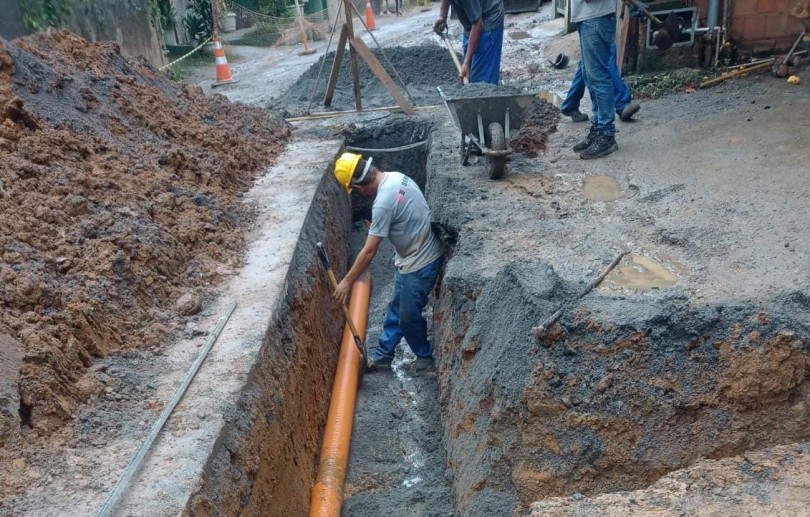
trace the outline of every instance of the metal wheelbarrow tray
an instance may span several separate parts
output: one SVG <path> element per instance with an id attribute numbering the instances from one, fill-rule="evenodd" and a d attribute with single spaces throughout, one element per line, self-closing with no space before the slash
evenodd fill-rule
<path id="1" fill-rule="evenodd" d="M 463 165 L 467 165 L 470 154 L 474 147 L 489 159 L 491 179 L 500 179 L 504 173 L 507 156 L 513 152 L 509 145 L 512 130 L 518 130 L 521 125 L 524 112 L 536 98 L 536 93 L 525 93 L 479 97 L 449 98 L 439 86 L 438 90 L 447 108 L 453 123 L 461 131 L 461 156 Z"/>

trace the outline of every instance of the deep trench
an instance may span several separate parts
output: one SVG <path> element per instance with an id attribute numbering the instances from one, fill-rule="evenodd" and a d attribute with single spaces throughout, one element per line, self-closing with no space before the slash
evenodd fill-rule
<path id="1" fill-rule="evenodd" d="M 436 131 L 429 119 L 409 120 L 392 116 L 376 123 L 352 127 L 344 136 L 349 149 L 385 149 L 427 142 L 395 153 L 370 151 L 381 170 L 398 170 L 412 176 L 424 190 L 451 250 L 442 277 L 427 310 L 435 347 L 436 371 L 411 376 L 404 368 L 410 359 L 404 346 L 394 371 L 366 374 L 360 387 L 342 515 L 504 515 L 527 510 L 531 502 L 554 496 L 601 493 L 644 488 L 666 474 L 704 458 L 722 458 L 761 448 L 808 439 L 808 349 L 798 323 L 777 309 L 766 313 L 754 303 L 695 305 L 680 291 L 644 302 L 595 291 L 580 301 L 539 341 L 526 332 L 527 322 L 541 322 L 582 289 L 562 279 L 552 265 L 534 260 L 504 260 L 494 277 L 474 273 L 475 253 L 464 246 L 476 241 L 459 227 L 466 210 L 446 189 L 459 187 L 442 179 L 446 153 L 435 153 Z M 252 397 L 272 397 L 280 414 L 256 413 L 253 426 L 242 429 L 257 454 L 273 458 L 246 475 L 239 499 L 231 497 L 231 506 L 243 512 L 269 504 L 283 514 L 305 515 L 315 472 L 320 439 L 333 374 L 297 369 L 308 391 L 281 390 L 289 397 L 281 402 L 277 392 L 252 393 Z M 309 282 L 290 292 L 290 312 L 276 323 L 290 353 L 302 355 L 304 363 L 317 356 L 324 369 L 334 368 L 338 332 L 322 328 L 322 321 L 343 322 L 322 281 Z M 353 207 L 325 200 L 339 194 L 325 179 L 315 220 L 338 221 L 332 247 L 340 277 L 365 239 L 368 200 L 353 198 Z M 372 264 L 373 286 L 367 342 L 375 346 L 393 279 L 392 249 L 385 246 Z M 233 441 L 229 443 L 231 469 L 237 471 L 252 457 Z M 273 428 L 285 412 L 292 414 L 278 431 L 257 433 L 254 426 Z M 317 267 L 304 252 L 296 269 L 310 273 Z M 324 346 L 320 338 L 336 340 L 314 356 L 312 349 Z M 279 472 L 296 472 L 292 485 Z M 304 419 L 292 406 L 308 408 Z M 277 390 L 284 380 L 266 385 Z M 328 306 L 328 319 L 319 313 Z"/>

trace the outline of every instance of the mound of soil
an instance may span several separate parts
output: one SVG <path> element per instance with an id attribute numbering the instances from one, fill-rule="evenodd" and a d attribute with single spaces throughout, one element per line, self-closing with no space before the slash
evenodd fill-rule
<path id="1" fill-rule="evenodd" d="M 20 366 L 12 370 L 17 379 L 0 383 L 0 446 L 10 444 L 26 428 L 35 430 L 27 435 L 47 435 L 71 417 L 77 404 L 93 395 L 93 388 L 76 383 L 95 358 L 117 351 L 157 347 L 183 323 L 182 318 L 199 310 L 199 301 L 229 266 L 238 265 L 244 229 L 252 217 L 239 198 L 259 172 L 280 153 L 289 129 L 270 120 L 262 110 L 231 103 L 223 96 L 205 97 L 199 88 L 173 83 L 147 64 L 124 60 L 113 43 L 91 44 L 67 31 L 52 31 L 8 42 L 0 39 L 0 359 L 10 358 Z"/>
<path id="2" fill-rule="evenodd" d="M 452 85 L 458 81 L 458 75 L 452 60 L 446 49 L 437 45 L 421 45 L 410 47 L 399 47 L 385 48 L 384 53 L 377 49 L 373 49 L 374 54 L 397 85 L 401 88 L 401 80 L 417 105 L 435 104 L 443 102 L 436 89 L 436 85 Z M 308 69 L 279 101 L 279 105 L 292 112 L 297 111 L 297 107 L 307 108 L 311 97 L 316 106 L 324 100 L 327 84 L 335 56 L 333 51 L 322 57 Z M 394 100 L 362 59 L 358 58 L 358 66 L 363 107 L 376 107 L 394 105 Z M 355 104 L 349 52 L 345 52 L 341 63 L 331 108 L 336 109 L 354 109 Z"/>
<path id="3" fill-rule="evenodd" d="M 512 136 L 511 146 L 515 151 L 530 157 L 539 156 L 545 150 L 547 135 L 556 131 L 560 115 L 559 109 L 552 104 L 542 99 L 536 99 L 524 115 L 520 129 Z"/>

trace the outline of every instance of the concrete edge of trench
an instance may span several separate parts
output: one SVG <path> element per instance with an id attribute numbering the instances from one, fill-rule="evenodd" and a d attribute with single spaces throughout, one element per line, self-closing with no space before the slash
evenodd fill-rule
<path id="1" fill-rule="evenodd" d="M 346 268 L 348 248 L 346 244 L 350 223 L 348 198 L 331 178 L 331 164 L 342 146 L 342 140 L 308 140 L 293 138 L 275 165 L 268 169 L 244 198 L 257 209 L 257 219 L 249 232 L 244 264 L 209 308 L 212 322 L 221 316 L 232 299 L 237 301 L 236 310 L 118 504 L 116 515 L 232 515 L 267 510 L 269 504 L 282 513 L 299 513 L 308 507 L 322 425 L 325 417 L 344 324 L 315 251 L 315 243 L 323 240 L 338 275 Z"/>

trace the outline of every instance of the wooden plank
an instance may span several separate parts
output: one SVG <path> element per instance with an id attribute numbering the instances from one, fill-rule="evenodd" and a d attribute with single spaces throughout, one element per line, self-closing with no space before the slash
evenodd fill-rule
<path id="1" fill-rule="evenodd" d="M 378 60 L 364 42 L 358 38 L 353 38 L 349 40 L 351 48 L 355 49 L 360 56 L 366 63 L 374 74 L 388 91 L 397 103 L 407 115 L 411 115 L 415 112 L 414 108 L 403 96 L 389 75 Z"/>
<path id="2" fill-rule="evenodd" d="M 623 73 L 624 59 L 625 55 L 629 26 L 631 16 L 625 3 L 622 12 L 622 16 L 617 45 L 617 64 L 620 75 L 624 74 Z"/>
<path id="3" fill-rule="evenodd" d="M 350 61 L 353 80 L 355 102 L 357 111 L 362 111 L 361 88 L 359 75 L 359 71 L 357 63 L 357 54 L 354 47 L 350 45 Z M 351 5 L 351 0 L 344 0 L 344 11 L 348 36 L 350 43 L 354 38 L 353 21 Z"/>
<path id="4" fill-rule="evenodd" d="M 344 24 L 342 27 L 338 45 L 335 52 L 335 58 L 331 70 L 324 101 L 324 106 L 329 107 L 333 99 L 334 92 L 338 78 L 340 68 L 348 38 L 348 32 L 346 27 Z"/>

